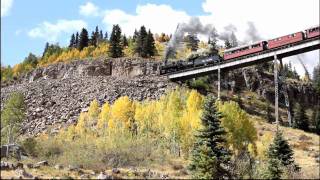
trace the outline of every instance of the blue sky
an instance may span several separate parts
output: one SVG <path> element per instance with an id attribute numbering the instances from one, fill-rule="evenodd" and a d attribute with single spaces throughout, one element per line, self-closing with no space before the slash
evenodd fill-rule
<path id="1" fill-rule="evenodd" d="M 1 0 L 1 62 L 6 65 L 13 65 L 22 61 L 31 52 L 38 55 L 42 53 L 44 46 L 47 41 L 56 42 L 63 46 L 68 44 L 71 33 L 79 30 L 84 26 L 91 31 L 97 25 L 105 31 L 110 31 L 112 24 L 119 24 L 125 34 L 129 35 L 133 33 L 134 29 L 144 25 L 156 33 L 164 32 L 173 34 L 176 24 L 187 21 L 192 17 L 196 16 L 200 18 L 201 22 L 205 24 L 212 24 L 217 28 L 218 32 L 223 32 L 226 25 L 233 24 L 237 30 L 236 34 L 240 41 L 246 39 L 245 32 L 248 27 L 248 22 L 253 22 L 261 38 L 266 39 L 302 30 L 314 25 L 319 24 L 319 0 L 309 0 L 307 5 L 301 8 L 301 4 L 306 4 L 304 0 L 284 0 L 280 1 L 274 0 L 244 0 L 240 1 L 224 0 L 155 0 L 151 1 L 143 0 Z M 309 69 L 313 68 L 319 58 L 319 51 L 303 55 Z M 287 59 L 294 64 L 297 64 L 295 57 Z M 298 71 L 302 71 L 301 67 L 297 66 Z"/>

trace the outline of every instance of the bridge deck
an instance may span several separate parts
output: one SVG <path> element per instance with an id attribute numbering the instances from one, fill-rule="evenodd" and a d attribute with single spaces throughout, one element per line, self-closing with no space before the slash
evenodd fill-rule
<path id="1" fill-rule="evenodd" d="M 274 60 L 274 55 L 276 54 L 278 58 L 279 59 L 311 51 L 318 49 L 320 49 L 320 39 L 316 39 L 309 41 L 289 47 L 287 47 L 283 49 L 279 49 L 262 54 L 242 59 L 230 60 L 227 62 L 220 64 L 212 66 L 198 67 L 200 68 L 194 69 L 190 69 L 172 74 L 168 75 L 168 78 L 172 80 L 178 80 L 187 79 L 199 76 L 210 74 L 216 71 L 220 68 L 222 70 L 229 70 L 253 65 Z"/>

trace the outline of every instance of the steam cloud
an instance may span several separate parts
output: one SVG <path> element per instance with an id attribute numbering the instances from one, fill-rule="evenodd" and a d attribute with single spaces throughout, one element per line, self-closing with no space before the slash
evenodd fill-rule
<path id="1" fill-rule="evenodd" d="M 244 43 L 256 42 L 257 41 L 262 40 L 262 38 L 259 34 L 253 22 L 249 22 L 247 23 L 248 25 L 248 29 L 246 31 L 245 39 Z"/>
<path id="2" fill-rule="evenodd" d="M 209 24 L 203 25 L 200 21 L 198 17 L 192 17 L 188 23 L 183 23 L 178 25 L 176 30 L 169 42 L 166 48 L 165 53 L 165 62 L 166 62 L 169 56 L 175 52 L 177 47 L 182 40 L 183 40 L 184 36 L 186 33 L 193 34 L 198 34 L 207 36 L 211 39 L 217 39 L 225 41 L 228 40 L 231 44 L 232 46 L 236 46 L 246 44 L 253 42 L 258 41 L 262 39 L 255 26 L 253 22 L 248 22 L 248 28 L 245 33 L 245 36 L 244 41 L 239 41 L 236 36 L 235 34 L 237 31 L 236 25 L 230 24 L 228 26 L 224 27 L 224 31 L 219 34 L 217 32 L 215 28 L 212 24 Z"/>
<path id="3" fill-rule="evenodd" d="M 219 36 L 218 35 L 214 26 L 210 24 L 204 25 L 201 23 L 198 17 L 192 17 L 188 23 L 185 23 L 179 24 L 175 32 L 169 42 L 166 49 L 165 54 L 165 60 L 167 60 L 170 54 L 174 52 L 175 52 L 176 48 L 181 41 L 182 41 L 184 36 L 186 33 L 193 34 L 198 34 L 205 35 L 213 39 L 217 38 Z"/>

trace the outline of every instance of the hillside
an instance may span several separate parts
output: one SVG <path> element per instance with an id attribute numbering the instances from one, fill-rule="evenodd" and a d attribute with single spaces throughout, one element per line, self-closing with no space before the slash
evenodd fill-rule
<path id="1" fill-rule="evenodd" d="M 7 84 L 2 84 L 1 99 L 1 107 L 12 92 L 18 91 L 24 94 L 27 107 L 27 118 L 22 125 L 23 140 L 27 137 L 35 137 L 39 147 L 36 155 L 19 162 L 24 164 L 24 171 L 13 170 L 1 171 L 1 178 L 8 178 L 21 176 L 28 177 L 25 173 L 41 178 L 96 178 L 106 175 L 118 178 L 192 178 L 188 169 L 190 148 L 192 147 L 193 136 L 191 136 L 199 120 L 197 116 L 201 110 L 197 105 L 206 94 L 216 94 L 217 83 L 214 75 L 185 82 L 174 83 L 169 81 L 163 76 L 158 75 L 159 63 L 140 59 L 121 58 L 113 59 L 101 59 L 92 59 L 53 64 L 46 67 L 40 67 Z M 275 134 L 276 126 L 267 119 L 269 108 L 272 117 L 274 110 L 273 103 L 274 99 L 273 80 L 273 75 L 267 71 L 258 71 L 255 67 L 246 68 L 247 80 L 241 70 L 230 73 L 223 72 L 221 99 L 226 102 L 230 100 L 236 101 L 245 112 L 257 131 L 257 153 L 255 163 L 263 168 L 266 160 L 265 153 Z M 299 173 L 288 174 L 284 177 L 299 178 L 317 178 L 319 173 L 319 135 L 287 127 L 287 115 L 283 95 L 280 95 L 280 108 L 281 130 L 293 149 L 295 161 L 302 169 Z M 125 117 L 125 127 L 132 130 L 132 116 L 135 121 L 143 121 L 142 127 L 149 128 L 161 124 L 160 128 L 146 131 L 138 128 L 141 135 L 136 137 L 122 133 L 127 131 L 117 131 L 105 134 L 98 122 L 86 124 L 92 118 L 90 114 L 94 111 L 96 120 L 101 118 L 96 112 L 103 114 L 104 109 L 110 114 L 115 114 L 121 118 Z M 311 84 L 291 79 L 287 79 L 290 100 L 304 104 L 309 120 L 314 106 L 319 101 L 318 96 Z M 44 160 L 49 164 L 37 166 L 37 162 Z M 198 90 L 189 92 L 191 87 Z M 95 110 L 93 105 L 96 99 Z M 148 117 L 154 121 L 149 122 Z"/>

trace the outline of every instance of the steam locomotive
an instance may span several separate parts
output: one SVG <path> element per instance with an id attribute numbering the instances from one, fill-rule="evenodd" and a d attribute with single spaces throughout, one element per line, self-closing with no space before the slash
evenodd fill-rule
<path id="1" fill-rule="evenodd" d="M 242 58 L 248 56 L 254 55 L 255 54 L 262 53 L 267 50 L 271 50 L 285 47 L 294 45 L 299 43 L 305 40 L 316 39 L 320 38 L 320 26 L 314 26 L 316 27 L 309 28 L 303 31 L 291 34 L 273 39 L 265 41 L 261 41 L 253 43 L 249 45 L 240 46 L 226 50 L 224 54 L 223 58 L 218 55 L 210 55 L 205 57 L 201 56 L 191 58 L 186 61 L 184 60 L 180 60 L 168 63 L 164 63 L 160 68 L 160 75 L 171 73 L 197 67 L 213 65 L 218 63 L 222 63 L 228 61 L 232 59 L 236 60 L 238 58 Z"/>

